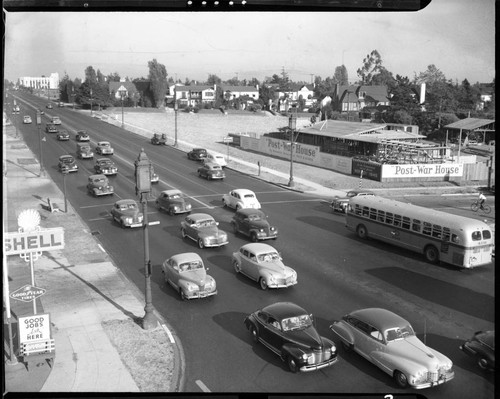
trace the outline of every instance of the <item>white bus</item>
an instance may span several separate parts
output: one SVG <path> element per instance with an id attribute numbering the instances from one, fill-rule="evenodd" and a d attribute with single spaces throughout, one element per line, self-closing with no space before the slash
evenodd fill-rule
<path id="1" fill-rule="evenodd" d="M 492 261 L 492 251 L 494 247 L 494 239 L 490 227 L 485 223 L 475 219 L 454 215 L 444 212 L 376 196 L 363 196 L 350 199 L 346 217 L 346 227 L 350 230 L 356 232 L 359 237 L 364 239 L 370 237 L 416 252 L 423 254 L 427 261 L 434 263 L 442 262 L 465 268 L 471 268 L 488 264 Z"/>

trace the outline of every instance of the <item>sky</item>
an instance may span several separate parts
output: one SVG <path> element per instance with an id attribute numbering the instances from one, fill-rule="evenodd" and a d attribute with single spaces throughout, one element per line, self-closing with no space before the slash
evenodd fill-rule
<path id="1" fill-rule="evenodd" d="M 148 61 L 155 59 L 166 67 L 168 77 L 206 81 L 210 74 L 215 74 L 223 80 L 234 78 L 249 80 L 254 77 L 260 80 L 285 71 L 292 81 L 312 82 L 315 76 L 332 77 L 337 66 L 346 65 L 350 83 L 358 79 L 356 71 L 362 66 L 363 58 L 373 50 L 380 52 L 383 66 L 392 73 L 413 78 L 433 64 L 450 80 L 461 82 L 466 78 L 471 84 L 492 82 L 495 76 L 495 0 L 433 0 L 426 8 L 417 12 L 166 12 L 6 12 L 4 78 L 14 82 L 20 77 L 49 75 L 54 72 L 74 78 L 84 79 L 84 72 L 88 65 L 106 75 L 114 73 L 133 79 L 148 76 Z"/>

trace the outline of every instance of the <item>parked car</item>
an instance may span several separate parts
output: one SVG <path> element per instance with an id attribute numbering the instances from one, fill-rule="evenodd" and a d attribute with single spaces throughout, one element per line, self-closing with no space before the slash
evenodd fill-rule
<path id="1" fill-rule="evenodd" d="M 150 179 L 151 183 L 158 183 L 159 181 L 159 177 L 157 173 L 155 173 L 153 165 L 151 165 L 150 172 Z"/>
<path id="2" fill-rule="evenodd" d="M 49 102 L 46 106 L 47 109 L 53 109 L 53 105 L 50 103 Z"/>
<path id="3" fill-rule="evenodd" d="M 14 105 L 13 108 L 13 114 L 19 114 L 20 112 L 20 106 L 18 105 Z"/>
<path id="4" fill-rule="evenodd" d="M 58 132 L 56 138 L 60 141 L 67 141 L 71 138 L 70 137 L 69 133 L 65 130 L 62 130 Z"/>
<path id="5" fill-rule="evenodd" d="M 247 208 L 260 209 L 261 205 L 253 191 L 246 189 L 233 189 L 228 194 L 224 194 L 222 198 L 223 205 L 229 207 L 233 208 L 237 210 Z"/>
<path id="6" fill-rule="evenodd" d="M 198 170 L 198 175 L 207 179 L 208 180 L 222 179 L 226 178 L 225 173 L 220 165 L 213 163 L 205 163 L 205 164 L 199 167 Z"/>
<path id="7" fill-rule="evenodd" d="M 398 315 L 388 310 L 379 308 L 368 308 L 351 312 L 338 321 L 334 321 L 330 328 L 337 335 L 346 351 L 354 350 L 386 373 L 393 377 L 397 385 L 401 388 L 411 387 L 417 389 L 427 388 L 445 383 L 454 378 L 453 364 L 451 360 L 439 352 L 427 346 L 417 338 L 410 323 Z"/>
<path id="8" fill-rule="evenodd" d="M 93 151 L 92 151 L 89 143 L 87 142 L 78 142 L 76 145 L 76 153 L 78 158 L 83 159 L 93 159 L 94 155 Z"/>
<path id="9" fill-rule="evenodd" d="M 267 244 L 261 243 L 250 243 L 242 246 L 238 251 L 233 253 L 232 258 L 232 264 L 236 273 L 241 273 L 259 283 L 261 288 L 265 290 L 268 288 L 286 288 L 297 284 L 297 274 L 295 270 L 290 267 L 284 265 L 282 258 L 276 249 Z"/>
<path id="10" fill-rule="evenodd" d="M 461 350 L 468 355 L 474 358 L 481 369 L 493 371 L 495 370 L 495 331 L 476 331 L 472 337 L 464 342 L 460 347 Z"/>
<path id="11" fill-rule="evenodd" d="M 48 133 L 58 133 L 58 131 L 57 127 L 53 124 L 49 123 L 50 124 L 46 124 L 45 131 Z"/>
<path id="12" fill-rule="evenodd" d="M 260 342 L 284 360 L 292 372 L 302 371 L 303 372 L 321 369 L 333 365 L 337 360 L 337 349 L 334 343 L 328 339 L 319 335 L 313 323 L 312 315 L 300 306 L 290 302 L 276 302 L 252 313 L 244 319 L 244 324 L 250 332 L 255 343 Z"/>
<path id="13" fill-rule="evenodd" d="M 188 159 L 198 161 L 202 161 L 206 158 L 207 154 L 207 150 L 203 148 L 194 148 L 189 152 L 187 154 Z"/>
<path id="14" fill-rule="evenodd" d="M 89 176 L 88 180 L 87 189 L 88 192 L 96 197 L 100 196 L 109 195 L 114 195 L 114 187 L 109 184 L 109 180 L 105 175 L 101 174 L 95 174 L 90 176 Z"/>
<path id="15" fill-rule="evenodd" d="M 219 165 L 223 168 L 227 166 L 227 164 L 226 160 L 223 155 L 222 155 L 207 151 L 207 154 L 205 159 L 204 160 L 205 163 L 209 162 L 211 163 L 215 163 Z"/>
<path id="16" fill-rule="evenodd" d="M 143 227 L 143 213 L 139 209 L 138 205 L 135 200 L 129 199 L 123 199 L 116 202 L 111 210 L 111 215 L 114 220 L 119 223 L 122 228 L 128 227 L 132 228 L 139 227 Z"/>
<path id="17" fill-rule="evenodd" d="M 85 142 L 90 141 L 90 139 L 89 135 L 86 131 L 82 130 L 78 130 L 76 136 L 76 141 L 81 142 Z"/>
<path id="18" fill-rule="evenodd" d="M 51 122 L 55 125 L 61 125 L 62 123 L 59 116 L 54 116 L 51 118 Z"/>
<path id="19" fill-rule="evenodd" d="M 234 233 L 240 233 L 249 237 L 254 243 L 260 240 L 275 239 L 278 237 L 278 229 L 274 226 L 270 225 L 264 212 L 257 209 L 245 208 L 237 211 L 232 218 L 231 223 Z"/>
<path id="20" fill-rule="evenodd" d="M 113 155 L 114 153 L 114 149 L 113 149 L 108 141 L 98 141 L 95 150 L 96 154 L 105 155 Z"/>
<path id="21" fill-rule="evenodd" d="M 347 192 L 345 197 L 341 197 L 335 196 L 330 205 L 333 211 L 336 211 L 344 213 L 347 211 L 347 206 L 350 199 L 356 196 L 364 196 L 369 195 L 371 196 L 376 195 L 372 191 L 366 190 L 351 190 Z"/>
<path id="22" fill-rule="evenodd" d="M 192 214 L 186 217 L 181 223 L 181 234 L 183 238 L 187 237 L 198 243 L 199 248 L 212 247 L 219 247 L 228 244 L 227 234 L 225 231 L 218 229 L 218 222 L 210 215 L 202 213 L 195 214 Z"/>
<path id="23" fill-rule="evenodd" d="M 160 193 L 155 202 L 158 210 L 163 210 L 167 212 L 171 216 L 182 213 L 187 213 L 191 212 L 192 206 L 189 202 L 187 202 L 184 195 L 181 191 L 174 189 L 165 190 Z"/>
<path id="24" fill-rule="evenodd" d="M 167 141 L 166 134 L 162 134 L 161 136 L 156 133 L 155 132 L 153 136 L 151 139 L 151 143 L 154 145 L 166 145 Z"/>
<path id="25" fill-rule="evenodd" d="M 26 124 L 30 124 L 32 123 L 32 119 L 31 116 L 27 115 L 26 114 L 23 118 L 23 123 Z"/>
<path id="26" fill-rule="evenodd" d="M 114 163 L 109 159 L 107 158 L 98 158 L 95 163 L 94 168 L 96 174 L 103 174 L 107 176 L 110 175 L 116 175 L 118 170 Z"/>
<path id="27" fill-rule="evenodd" d="M 163 262 L 162 267 L 162 271 L 165 281 L 173 287 L 180 295 L 183 300 L 197 298 L 202 298 L 212 296 L 217 294 L 216 282 L 214 278 L 207 274 L 208 268 L 205 268 L 204 264 L 200 256 L 196 253 L 190 252 L 175 255 Z"/>
<path id="28" fill-rule="evenodd" d="M 63 155 L 59 157 L 59 162 L 58 167 L 60 172 L 68 173 L 71 172 L 77 172 L 78 170 L 78 166 L 73 156 L 69 155 Z"/>

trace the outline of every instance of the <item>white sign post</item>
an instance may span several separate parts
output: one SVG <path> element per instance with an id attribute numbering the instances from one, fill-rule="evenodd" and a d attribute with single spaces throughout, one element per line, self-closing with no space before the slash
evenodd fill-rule
<path id="1" fill-rule="evenodd" d="M 227 158 L 226 162 L 229 162 L 229 143 L 232 143 L 233 141 L 233 137 L 229 136 L 227 136 L 223 138 L 223 142 L 225 142 L 227 146 Z"/>

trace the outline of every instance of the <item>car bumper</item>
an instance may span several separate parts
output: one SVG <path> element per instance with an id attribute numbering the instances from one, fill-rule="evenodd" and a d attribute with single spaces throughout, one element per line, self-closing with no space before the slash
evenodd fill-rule
<path id="1" fill-rule="evenodd" d="M 109 190 L 107 191 L 98 191 L 94 192 L 94 195 L 98 196 L 113 195 L 114 193 L 114 191 Z"/>
<path id="2" fill-rule="evenodd" d="M 296 281 L 281 283 L 273 284 L 269 284 L 268 287 L 271 288 L 286 288 L 297 284 L 297 280 L 294 280 Z"/>
<path id="3" fill-rule="evenodd" d="M 259 240 L 276 239 L 278 236 L 278 232 L 270 233 L 268 234 L 264 232 L 259 232 L 258 234 L 257 232 L 257 237 Z"/>
<path id="4" fill-rule="evenodd" d="M 208 175 L 210 178 L 214 180 L 219 179 L 224 179 L 225 177 L 225 175 Z"/>
<path id="5" fill-rule="evenodd" d="M 80 156 L 79 154 L 80 158 L 85 159 L 89 159 L 93 158 L 93 154 L 80 154 Z"/>
<path id="6" fill-rule="evenodd" d="M 209 297 L 217 294 L 217 290 L 213 290 L 215 291 L 199 291 L 191 293 L 189 293 L 186 295 L 188 299 L 192 299 L 203 298 Z"/>
<path id="7" fill-rule="evenodd" d="M 304 372 L 313 371 L 328 367 L 332 365 L 336 362 L 337 362 L 337 356 L 333 357 L 328 360 L 318 364 L 310 365 L 305 365 L 301 367 L 300 366 L 300 371 Z"/>
<path id="8" fill-rule="evenodd" d="M 117 171 L 111 171 L 107 170 L 109 171 L 102 171 L 101 173 L 106 176 L 112 175 L 116 175 L 117 173 Z"/>
<path id="9" fill-rule="evenodd" d="M 205 248 L 206 247 L 218 247 L 226 245 L 230 242 L 227 241 L 226 242 L 218 243 L 208 243 L 206 244 L 204 243 Z"/>
<path id="10" fill-rule="evenodd" d="M 123 225 L 126 227 L 135 228 L 139 227 L 143 227 L 143 223 L 141 222 L 137 223 L 135 223 L 127 224 Z"/>
<path id="11" fill-rule="evenodd" d="M 439 378 L 438 380 L 434 381 L 425 382 L 423 383 L 414 385 L 410 384 L 411 387 L 415 389 L 423 389 L 440 385 L 449 381 L 453 379 L 454 377 L 454 372 L 449 372 Z"/>

